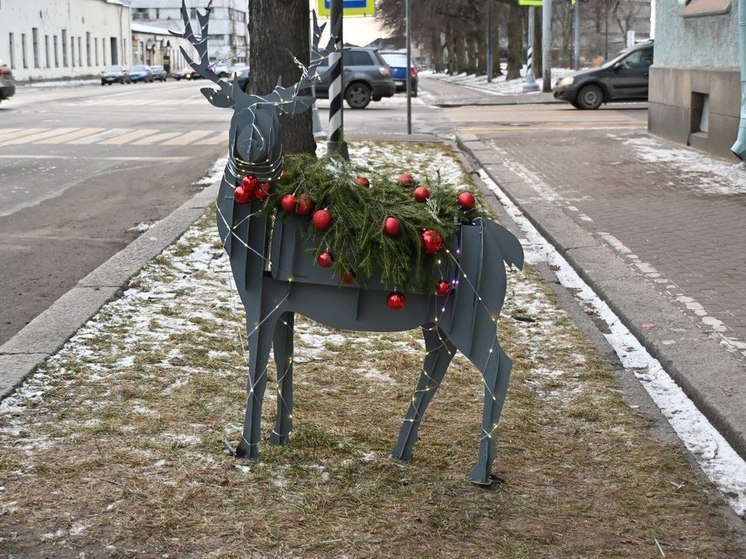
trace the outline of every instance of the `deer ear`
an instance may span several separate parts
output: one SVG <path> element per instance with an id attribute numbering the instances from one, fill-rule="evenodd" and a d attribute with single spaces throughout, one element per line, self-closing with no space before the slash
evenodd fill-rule
<path id="1" fill-rule="evenodd" d="M 221 108 L 230 108 L 234 106 L 235 102 L 233 98 L 225 93 L 221 90 L 216 90 L 212 88 L 207 87 L 199 89 L 201 92 L 212 105 Z"/>

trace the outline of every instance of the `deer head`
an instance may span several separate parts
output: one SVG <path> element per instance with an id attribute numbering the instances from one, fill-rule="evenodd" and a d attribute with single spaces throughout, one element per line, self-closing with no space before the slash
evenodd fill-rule
<path id="1" fill-rule="evenodd" d="M 210 69 L 207 46 L 209 21 L 212 5 L 211 0 L 204 12 L 197 12 L 200 31 L 199 38 L 194 33 L 185 4 L 182 0 L 181 12 L 185 31 L 181 34 L 171 31 L 174 36 L 187 40 L 197 52 L 199 58 L 195 62 L 181 46 L 180 52 L 197 74 L 217 85 L 218 89 L 210 87 L 201 88 L 201 92 L 213 106 L 234 109 L 229 132 L 229 163 L 225 174 L 231 173 L 233 177 L 226 177 L 235 184 L 245 175 L 250 174 L 263 181 L 276 180 L 282 169 L 282 145 L 278 113 L 299 114 L 313 105 L 315 97 L 302 93 L 312 86 L 314 81 L 324 76 L 317 71 L 320 64 L 333 52 L 335 43 L 333 35 L 323 49 L 318 47 L 325 24 L 319 27 L 315 12 L 313 18 L 313 43 L 310 63 L 307 68 L 294 57 L 296 64 L 301 68 L 302 77 L 295 85 L 284 87 L 279 83 L 271 93 L 263 96 L 244 93 L 235 83 L 221 79 Z"/>

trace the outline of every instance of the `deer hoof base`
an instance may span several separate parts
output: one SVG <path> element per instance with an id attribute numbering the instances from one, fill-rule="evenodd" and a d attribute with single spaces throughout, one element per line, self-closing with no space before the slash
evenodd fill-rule
<path id="1" fill-rule="evenodd" d="M 236 449 L 235 454 L 236 458 L 247 459 L 255 459 L 259 457 L 259 451 L 256 445 L 249 445 L 243 439 Z"/>

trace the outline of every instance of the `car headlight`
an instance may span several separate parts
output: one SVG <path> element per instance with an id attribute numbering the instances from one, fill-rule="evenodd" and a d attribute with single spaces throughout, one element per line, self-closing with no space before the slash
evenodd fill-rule
<path id="1" fill-rule="evenodd" d="M 558 86 L 569 86 L 573 84 L 574 78 L 572 77 L 565 77 L 560 79 L 557 83 Z"/>

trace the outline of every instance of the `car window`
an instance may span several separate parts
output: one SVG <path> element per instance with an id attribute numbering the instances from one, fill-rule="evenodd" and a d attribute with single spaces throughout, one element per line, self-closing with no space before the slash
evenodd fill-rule
<path id="1" fill-rule="evenodd" d="M 653 63 L 653 49 L 643 49 L 632 53 L 621 61 L 622 66 L 626 68 L 647 68 Z"/>
<path id="2" fill-rule="evenodd" d="M 406 67 L 406 55 L 398 54 L 392 54 L 382 53 L 381 55 L 385 62 L 391 66 L 402 67 Z"/>
<path id="3" fill-rule="evenodd" d="M 121 66 L 107 66 L 104 71 L 111 72 L 121 71 Z"/>
<path id="4" fill-rule="evenodd" d="M 140 71 L 144 71 L 148 68 L 142 65 L 137 65 L 132 68 L 132 70 Z"/>
<path id="5" fill-rule="evenodd" d="M 343 51 L 343 65 L 352 66 L 374 66 L 375 64 L 373 60 L 366 51 L 356 51 Z"/>

